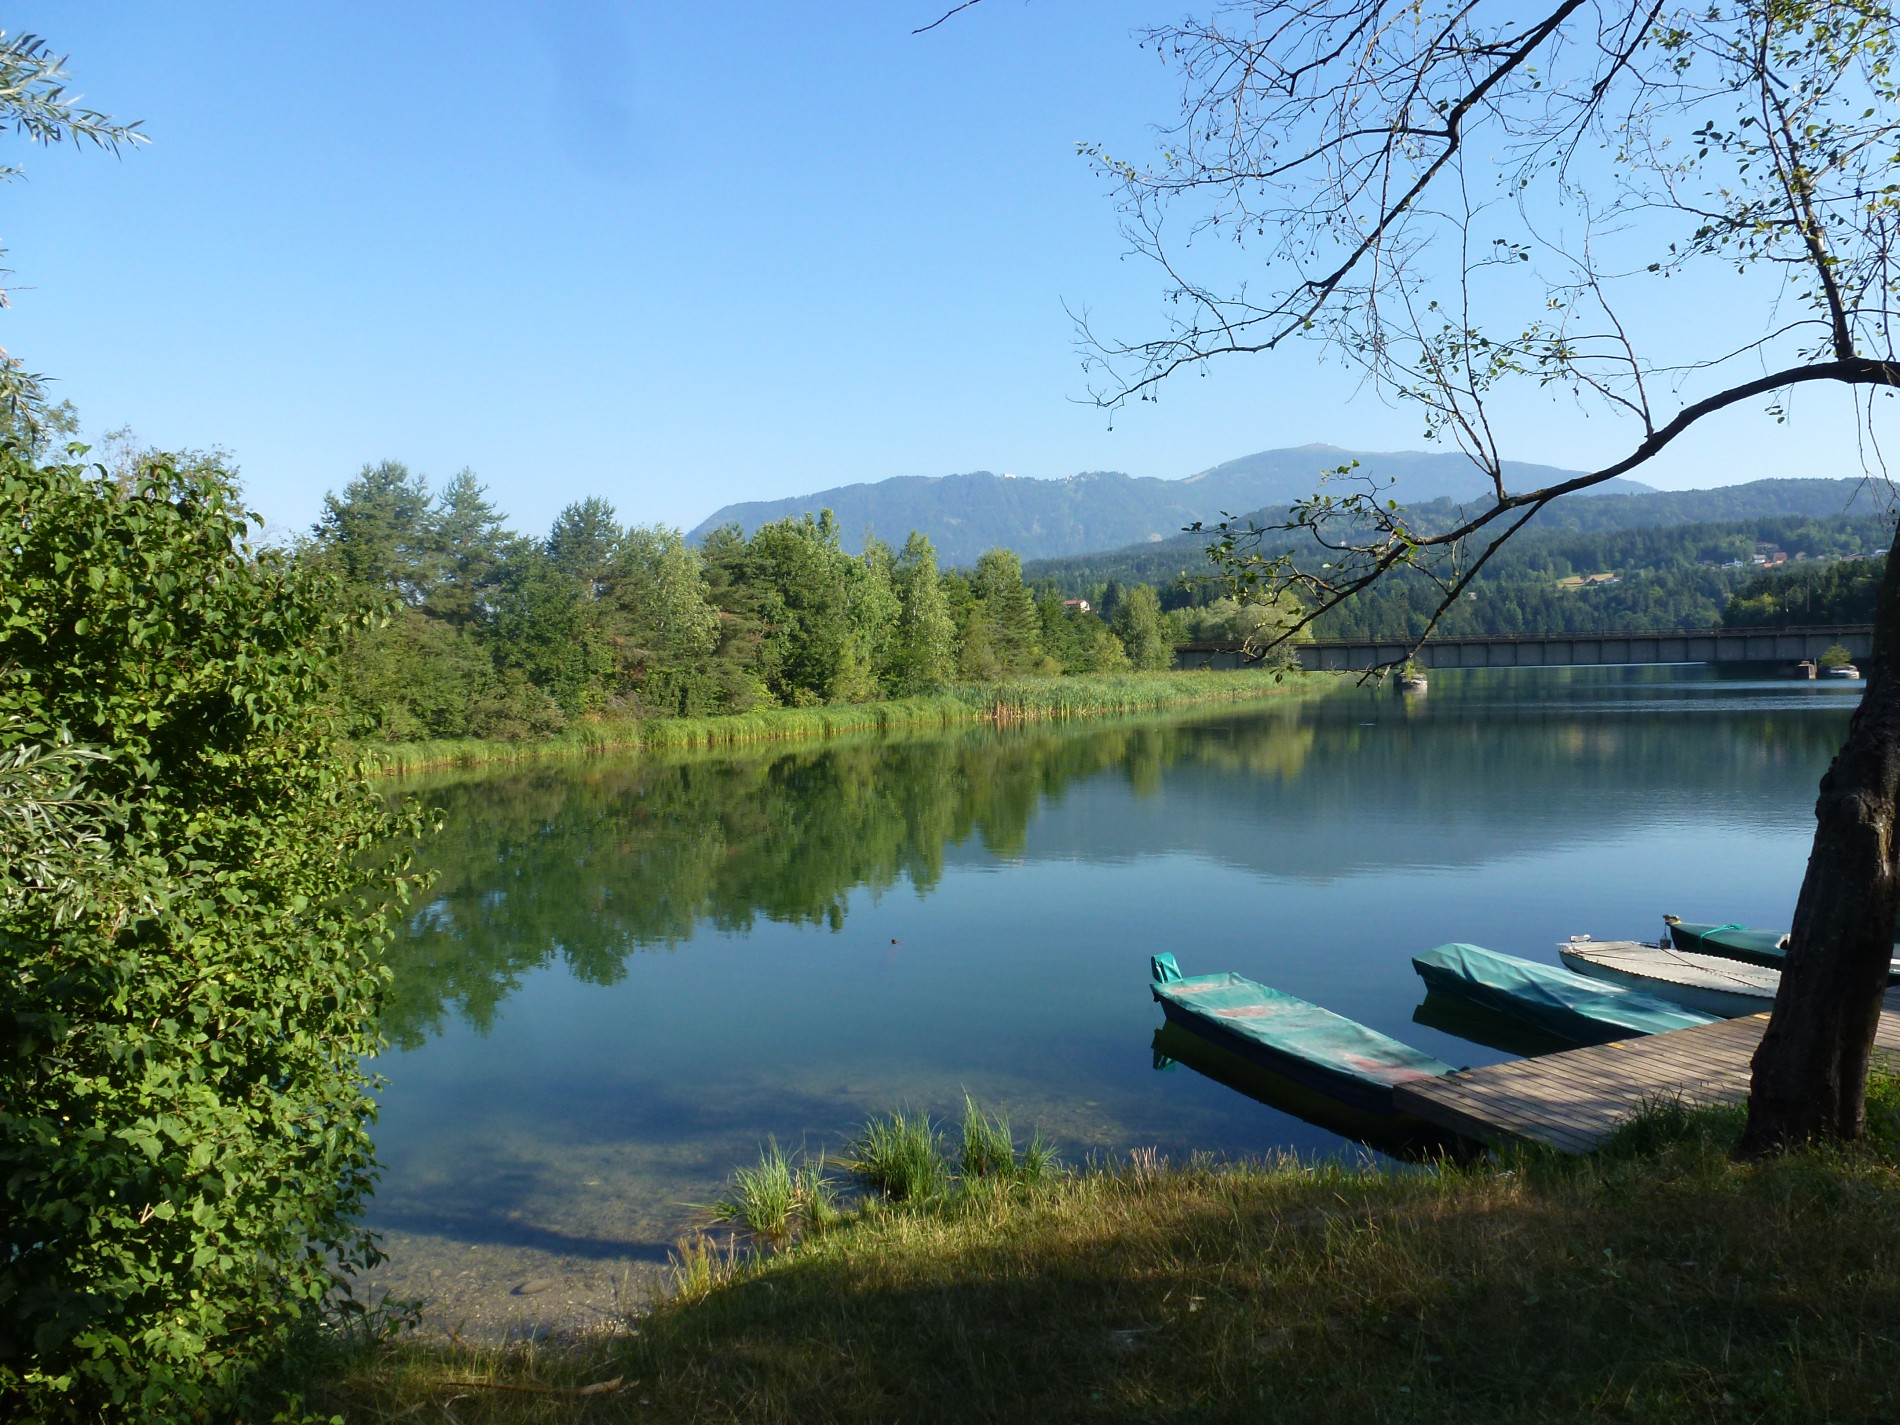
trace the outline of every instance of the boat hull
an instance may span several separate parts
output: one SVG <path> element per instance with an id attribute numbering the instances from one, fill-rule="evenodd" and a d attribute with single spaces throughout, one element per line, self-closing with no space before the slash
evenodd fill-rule
<path id="1" fill-rule="evenodd" d="M 1343 1103 L 1337 1096 L 1294 1081 L 1249 1059 L 1172 1020 L 1155 1031 L 1152 1045 L 1157 1069 L 1175 1062 L 1238 1093 L 1322 1129 L 1394 1157 L 1409 1160 L 1429 1160 L 1470 1151 L 1474 1145 L 1443 1128 L 1387 1105 L 1384 1111 L 1368 1111 Z"/>
<path id="2" fill-rule="evenodd" d="M 1183 977 L 1171 954 L 1153 956 L 1151 992 L 1170 1023 L 1235 1056 L 1358 1111 L 1380 1114 L 1393 1113 L 1392 1090 L 1398 1085 L 1451 1072 L 1451 1066 L 1365 1026 L 1306 1001 L 1232 973 Z"/>
<path id="3" fill-rule="evenodd" d="M 1389 1117 L 1395 1115 L 1390 1085 L 1374 1084 L 1288 1051 L 1278 1049 L 1232 1031 L 1214 1021 L 1165 1000 L 1162 1007 L 1168 1022 L 1247 1062 L 1271 1072 L 1293 1084 L 1318 1093 L 1358 1112 Z"/>
<path id="4" fill-rule="evenodd" d="M 1720 1018 L 1736 1018 L 1772 1010 L 1777 971 L 1759 969 L 1747 972 L 1738 963 L 1735 977 L 1726 985 L 1683 971 L 1680 978 L 1672 977 L 1659 949 L 1657 959 L 1619 962 L 1597 957 L 1615 945 L 1612 941 L 1581 948 L 1560 945 L 1559 954 L 1566 965 L 1580 974 L 1641 990 L 1656 997 Z M 1761 983 L 1749 983 L 1738 978 L 1745 974 L 1763 977 Z"/>

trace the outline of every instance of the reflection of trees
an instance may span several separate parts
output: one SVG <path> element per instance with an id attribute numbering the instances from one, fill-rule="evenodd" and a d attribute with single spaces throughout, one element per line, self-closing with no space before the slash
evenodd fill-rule
<path id="1" fill-rule="evenodd" d="M 426 849 L 439 874 L 434 901 L 414 915 L 398 949 L 386 1031 L 397 1044 L 415 1045 L 453 1009 L 481 1027 L 526 974 L 558 959 L 582 980 L 614 982 L 632 950 L 678 944 L 703 925 L 743 932 L 757 921 L 841 926 L 853 890 L 883 891 L 905 878 L 922 893 L 938 884 L 951 848 L 978 842 L 987 854 L 1113 857 L 1187 851 L 1274 875 L 1337 877 L 1370 867 L 1475 864 L 1568 837 L 1611 835 L 1672 808 L 1780 824 L 1791 805 L 1808 805 L 1817 774 L 1838 745 L 1845 718 L 1781 712 L 1489 707 L 1478 713 L 1447 698 L 1397 719 L 1394 705 L 1347 697 L 1301 706 L 1214 713 L 1143 725 L 1073 725 L 828 744 L 740 757 L 554 764 L 441 779 L 414 789 L 446 811 L 445 829 Z M 1168 792 L 1142 817 L 1102 816 L 1094 803 L 1044 818 L 1032 846 L 1038 811 L 1084 781 L 1114 777 L 1140 799 Z"/>
<path id="2" fill-rule="evenodd" d="M 1846 714 L 1681 707 L 1670 710 L 1488 707 L 1480 713 L 1446 698 L 1429 711 L 1398 707 L 1398 701 L 1343 698 L 1304 709 L 1301 728 L 1255 737 L 1242 717 L 1200 726 L 1169 764 L 1166 798 L 1137 818 L 1096 802 L 1053 808 L 1038 820 L 1028 850 L 1034 858 L 1116 860 L 1163 854 L 1202 856 L 1248 873 L 1331 881 L 1372 871 L 1479 865 L 1593 841 L 1606 844 L 1661 821 L 1780 829 L 1812 807 L 1814 785 L 1841 741 Z"/>
<path id="3" fill-rule="evenodd" d="M 903 877 L 925 892 L 941 879 L 946 848 L 976 839 L 994 856 L 1020 855 L 1037 808 L 1081 779 L 1117 771 L 1141 792 L 1158 788 L 1163 770 L 1186 753 L 1193 735 L 1186 726 L 1095 726 L 1080 730 L 1048 727 L 804 748 L 742 759 L 558 764 L 445 780 L 413 789 L 445 812 L 444 830 L 425 848 L 438 877 L 433 900 L 414 915 L 392 957 L 396 979 L 385 1014 L 385 1031 L 396 1044 L 413 1047 L 452 1008 L 484 1028 L 524 975 L 558 958 L 580 979 L 611 984 L 634 949 L 677 944 L 703 925 L 743 932 L 757 920 L 840 927 L 854 889 L 886 890 Z M 1256 727 L 1249 744 L 1303 735 L 1282 715 Z"/>

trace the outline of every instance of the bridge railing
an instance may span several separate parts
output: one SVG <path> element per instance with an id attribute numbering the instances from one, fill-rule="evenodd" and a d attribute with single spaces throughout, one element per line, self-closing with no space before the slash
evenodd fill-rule
<path id="1" fill-rule="evenodd" d="M 1595 666 L 1709 663 L 1791 663 L 1816 660 L 1831 647 L 1842 646 L 1856 660 L 1872 655 L 1872 624 L 1853 624 L 1775 628 L 1714 628 L 1597 633 L 1568 633 L 1437 637 L 1424 641 L 1411 656 L 1425 668 Z M 1356 670 L 1392 663 L 1406 658 L 1410 644 L 1401 638 L 1317 640 L 1292 646 L 1302 666 L 1310 670 Z M 1243 651 L 1235 644 L 1191 643 L 1177 646 L 1178 667 L 1239 667 L 1246 661 Z"/>

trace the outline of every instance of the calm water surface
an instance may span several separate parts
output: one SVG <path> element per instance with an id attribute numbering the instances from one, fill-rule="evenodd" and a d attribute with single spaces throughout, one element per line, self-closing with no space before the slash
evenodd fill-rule
<path id="1" fill-rule="evenodd" d="M 1320 1003 L 1458 1065 L 1507 1056 L 1413 1019 L 1424 996 L 1409 956 L 1453 938 L 1556 964 L 1554 943 L 1570 934 L 1654 938 L 1665 910 L 1696 920 L 1787 925 L 1803 868 L 1817 781 L 1843 733 L 1860 684 L 1745 682 L 1675 669 L 1435 675 L 1427 698 L 1348 693 L 1312 702 L 1117 724 L 801 746 L 725 759 L 565 763 L 417 783 L 448 819 L 431 852 L 441 878 L 399 950 L 378 1150 L 387 1167 L 371 1222 L 397 1235 L 604 1259 L 655 1260 L 762 1141 L 836 1145 L 866 1114 L 900 1104 L 950 1112 L 966 1091 L 1055 1138 L 1070 1159 L 1153 1144 L 1172 1152 L 1360 1151 L 1319 1129 L 1184 1069 L 1155 1070 L 1147 956 L 1171 949 L 1189 974 L 1230 969 Z"/>

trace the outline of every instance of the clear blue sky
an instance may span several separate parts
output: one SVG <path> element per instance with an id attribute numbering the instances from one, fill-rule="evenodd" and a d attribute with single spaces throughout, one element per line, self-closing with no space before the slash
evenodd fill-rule
<path id="1" fill-rule="evenodd" d="M 919 37 L 940 2 L 622 5 L 578 3 L 17 5 L 8 23 L 47 35 L 94 106 L 144 122 L 152 144 L 121 159 L 72 150 L 24 154 L 29 180 L 0 192 L 0 222 L 16 286 L 0 340 L 80 408 L 89 436 L 128 423 L 149 444 L 227 447 L 243 468 L 253 501 L 278 528 L 303 526 L 364 461 L 396 457 L 438 479 L 471 465 L 522 529 L 541 529 L 567 500 L 601 493 L 629 520 L 693 524 L 722 504 L 898 475 L 989 469 L 1045 478 L 1098 468 L 1174 478 L 1258 449 L 1317 441 L 1377 450 L 1420 446 L 1416 416 L 1383 406 L 1304 350 L 1221 367 L 1113 420 L 1089 406 L 1064 301 L 1127 335 L 1154 332 L 1161 316 L 1157 273 L 1124 254 L 1104 185 L 1074 153 L 1078 139 L 1139 155 L 1175 103 L 1174 81 L 1130 32 L 1175 10 L 1114 0 L 992 0 Z M 1642 475 L 1669 487 L 1857 471 L 1851 427 L 1830 397 L 1803 396 L 1783 428 L 1748 411 Z M 1510 456 L 1578 468 L 1621 451 L 1609 429 L 1539 406 L 1509 414 Z"/>

